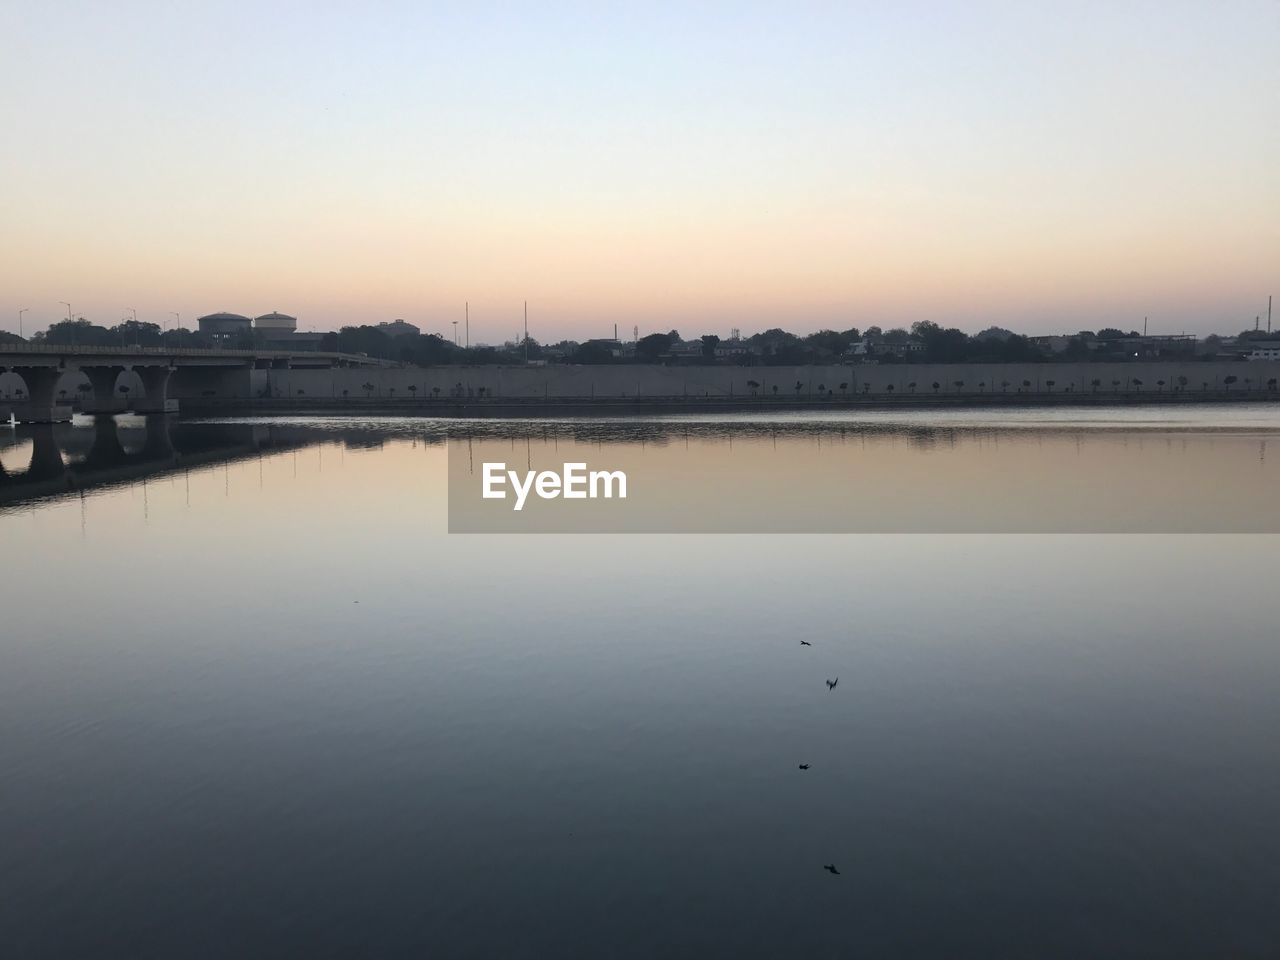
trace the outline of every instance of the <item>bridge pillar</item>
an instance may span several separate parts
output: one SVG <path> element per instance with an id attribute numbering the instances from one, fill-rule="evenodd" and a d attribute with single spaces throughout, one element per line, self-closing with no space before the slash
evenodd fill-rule
<path id="1" fill-rule="evenodd" d="M 143 449 L 141 453 L 143 459 L 171 461 L 176 459 L 177 455 L 174 447 L 170 430 L 172 418 L 164 415 L 148 415 L 145 422 L 146 437 Z"/>
<path id="2" fill-rule="evenodd" d="M 168 398 L 167 387 L 174 368 L 170 365 L 136 367 L 135 371 L 142 381 L 145 391 L 145 397 L 137 398 L 132 405 L 134 412 L 142 414 L 162 414 L 178 412 L 178 400 Z"/>
<path id="3" fill-rule="evenodd" d="M 27 385 L 25 401 L 13 403 L 13 411 L 16 421 L 24 423 L 49 423 L 70 421 L 72 414 L 70 405 L 57 402 L 55 393 L 56 385 L 64 371 L 61 367 L 47 366 L 26 367 L 16 366 L 11 369 L 20 375 Z"/>
<path id="4" fill-rule="evenodd" d="M 88 377 L 92 388 L 91 395 L 85 397 L 81 404 L 82 413 L 98 416 L 108 416 L 126 411 L 128 407 L 127 400 L 116 393 L 116 384 L 120 373 L 126 369 L 120 365 L 110 366 L 103 366 L 81 367 L 82 372 Z"/>
<path id="5" fill-rule="evenodd" d="M 54 435 L 53 423 L 43 422 L 32 428 L 33 451 L 30 465 L 24 477 L 26 481 L 45 481 L 65 478 L 70 486 L 70 478 Z"/>
<path id="6" fill-rule="evenodd" d="M 80 467 L 85 470 L 106 469 L 126 462 L 127 455 L 120 441 L 116 422 L 110 416 L 95 417 L 93 441 L 89 451 Z"/>

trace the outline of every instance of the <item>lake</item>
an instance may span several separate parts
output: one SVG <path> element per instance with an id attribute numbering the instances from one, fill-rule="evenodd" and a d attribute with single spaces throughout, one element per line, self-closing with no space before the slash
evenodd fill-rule
<path id="1" fill-rule="evenodd" d="M 0 933 L 11 957 L 494 956 L 1274 957 L 1280 937 L 1280 772 L 1275 742 L 1280 723 L 1280 418 L 1274 405 L 706 417 L 571 421 L 314 420 L 143 421 L 0 430 L 0 725 Z M 597 513 L 547 509 L 524 525 L 474 509 L 478 462 L 499 457 L 523 470 L 578 459 L 627 467 L 635 496 Z"/>

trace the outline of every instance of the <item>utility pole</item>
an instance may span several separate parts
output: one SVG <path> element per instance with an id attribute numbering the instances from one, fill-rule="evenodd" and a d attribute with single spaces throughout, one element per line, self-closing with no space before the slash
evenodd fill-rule
<path id="1" fill-rule="evenodd" d="M 68 307 L 68 320 L 69 326 L 72 322 L 72 311 L 70 303 L 63 301 L 58 301 Z M 75 333 L 73 325 L 69 330 L 72 340 L 72 345 L 75 346 Z"/>
<path id="2" fill-rule="evenodd" d="M 453 341 L 456 347 L 458 345 L 457 328 L 458 324 L 456 320 L 452 321 L 453 329 Z"/>
<path id="3" fill-rule="evenodd" d="M 18 310 L 19 329 L 18 331 L 19 337 L 25 339 L 23 335 L 23 315 L 25 312 L 29 312 L 29 308 L 23 308 Z"/>
<path id="4" fill-rule="evenodd" d="M 1272 296 L 1269 294 L 1268 303 L 1268 316 L 1267 333 L 1270 334 L 1272 330 Z"/>
<path id="5" fill-rule="evenodd" d="M 469 302 L 466 302 L 464 309 L 465 321 L 465 345 L 468 350 L 469 348 Z"/>
<path id="6" fill-rule="evenodd" d="M 135 342 L 135 347 L 140 346 L 139 333 L 137 323 L 137 312 L 136 308 L 124 308 L 131 311 L 134 326 Z"/>
<path id="7" fill-rule="evenodd" d="M 529 346 L 528 331 L 527 308 L 527 299 L 524 303 L 524 345 L 525 363 L 528 364 L 529 360 Z"/>
<path id="8" fill-rule="evenodd" d="M 177 332 L 177 336 L 180 346 L 181 338 L 181 320 L 179 312 L 170 312 L 176 318 L 175 323 L 175 328 Z"/>

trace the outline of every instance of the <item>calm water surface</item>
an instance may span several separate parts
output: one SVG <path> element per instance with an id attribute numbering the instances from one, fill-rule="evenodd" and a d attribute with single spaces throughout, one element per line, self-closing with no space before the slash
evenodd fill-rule
<path id="1" fill-rule="evenodd" d="M 461 425 L 404 421 L 254 421 L 0 432 L 0 932 L 8 957 L 477 956 L 1275 957 L 1280 946 L 1280 590 L 1280 538 L 1250 534 L 446 535 L 446 467 Z M 548 458 L 580 444 L 713 468 L 727 458 L 794 501 L 827 497 L 827 472 L 859 502 L 851 448 L 902 484 L 881 506 L 901 515 L 919 493 L 908 454 L 982 465 L 1014 448 L 1013 432 L 1085 458 L 1082 474 L 1113 469 L 1142 484 L 1175 461 L 1238 531 L 1241 516 L 1268 530 L 1278 512 L 1267 444 L 1280 424 L 1268 408 L 926 415 L 916 422 L 801 417 L 586 424 L 541 435 L 537 424 L 462 425 L 472 440 Z M 961 510 L 992 474 L 952 475 Z M 1024 494 L 1051 511 L 1073 478 Z M 941 429 L 934 444 L 911 443 L 911 431 Z M 796 461 L 825 482 L 799 486 Z"/>

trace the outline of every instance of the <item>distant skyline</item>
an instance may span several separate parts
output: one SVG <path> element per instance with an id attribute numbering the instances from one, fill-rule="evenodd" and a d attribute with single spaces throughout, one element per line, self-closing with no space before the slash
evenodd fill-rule
<path id="1" fill-rule="evenodd" d="M 0 123 L 7 145 L 0 155 L 0 330 L 33 332 L 73 311 L 107 327 L 130 315 L 159 324 L 224 310 L 297 315 L 300 330 L 403 319 L 449 338 L 469 299 L 473 341 L 501 342 L 520 332 L 522 300 L 530 303 L 530 333 L 542 342 L 676 329 L 686 336 L 779 326 L 797 333 L 929 320 L 974 332 L 992 324 L 1033 335 L 1113 326 L 1162 333 L 1238 333 L 1280 292 L 1280 55 L 1280 5 L 1244 0 L 1227 4 L 1103 3 L 1059 7 L 1005 3 L 608 5 L 551 3 L 517 9 L 481 4 L 9 4 L 0 9 Z"/>

